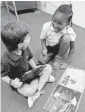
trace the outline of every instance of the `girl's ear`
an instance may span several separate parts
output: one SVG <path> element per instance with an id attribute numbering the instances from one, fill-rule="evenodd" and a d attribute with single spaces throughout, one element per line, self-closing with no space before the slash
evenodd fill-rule
<path id="1" fill-rule="evenodd" d="M 21 49 L 23 45 L 23 43 L 19 43 L 18 45 L 18 49 L 19 47 Z"/>

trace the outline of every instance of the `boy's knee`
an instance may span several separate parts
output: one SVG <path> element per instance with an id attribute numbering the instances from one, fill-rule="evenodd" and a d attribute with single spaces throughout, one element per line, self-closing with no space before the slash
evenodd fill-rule
<path id="1" fill-rule="evenodd" d="M 31 87 L 26 85 L 26 87 L 20 88 L 17 89 L 18 92 L 22 95 L 26 97 L 32 96 L 35 92 L 37 90 L 38 87 L 37 84 L 34 85 L 34 87 Z M 37 82 L 36 82 L 37 83 Z"/>
<path id="2" fill-rule="evenodd" d="M 25 91 L 25 96 L 29 97 L 30 96 L 31 96 L 36 92 L 32 89 L 29 91 Z"/>
<path id="3" fill-rule="evenodd" d="M 22 95 L 26 97 L 32 96 L 35 92 L 35 90 L 34 89 L 30 89 L 30 92 L 27 88 L 27 90 L 22 91 L 18 89 L 17 91 Z"/>
<path id="4" fill-rule="evenodd" d="M 67 34 L 66 34 L 62 37 L 61 42 L 66 43 L 70 43 L 70 39 L 71 39 L 69 35 Z"/>
<path id="5" fill-rule="evenodd" d="M 52 72 L 52 68 L 50 64 L 46 64 L 45 70 L 46 70 L 51 73 Z"/>

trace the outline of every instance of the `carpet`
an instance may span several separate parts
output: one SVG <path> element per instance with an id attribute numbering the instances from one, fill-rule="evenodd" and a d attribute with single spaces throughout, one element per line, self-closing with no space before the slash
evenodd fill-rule
<path id="1" fill-rule="evenodd" d="M 44 110 L 42 110 L 43 107 L 50 95 L 56 85 L 57 81 L 58 82 L 64 71 L 65 70 L 60 70 L 56 71 L 53 71 L 53 75 L 56 79 L 55 83 L 51 84 L 47 84 L 44 88 L 45 90 L 45 94 L 40 97 L 39 100 L 37 100 L 32 109 L 28 109 L 27 100 L 27 99 L 20 95 L 10 89 L 9 85 L 2 81 L 1 86 L 1 106 L 2 112 L 44 112 Z M 29 24 L 30 28 L 31 43 L 30 43 L 32 51 L 33 51 L 34 57 L 34 59 L 36 62 L 39 57 L 41 47 L 40 42 L 40 34 L 42 27 L 45 22 L 50 21 L 52 16 L 51 15 L 41 11 L 36 11 L 38 12 L 31 13 L 27 13 L 19 15 L 19 19 L 27 24 Z M 85 51 L 84 53 L 85 45 L 85 29 L 78 26 L 74 24 L 73 25 L 74 31 L 76 32 L 77 36 L 75 44 L 75 52 L 73 58 L 73 62 L 72 60 L 71 66 L 81 69 L 85 69 Z M 1 11 L 1 25 L 2 27 L 10 21 L 8 18 L 8 16 L 6 10 L 3 8 Z M 84 103 L 85 105 L 85 91 L 81 100 L 79 108 L 77 112 L 84 112 L 85 108 Z M 1 56 L 3 56 L 3 55 L 6 50 L 6 49 L 3 43 L 1 41 Z M 12 13 L 11 15 L 12 21 L 16 21 L 16 19 L 14 15 Z"/>

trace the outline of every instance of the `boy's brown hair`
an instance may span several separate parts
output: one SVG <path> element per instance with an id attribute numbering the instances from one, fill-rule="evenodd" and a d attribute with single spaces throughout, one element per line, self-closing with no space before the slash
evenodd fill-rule
<path id="1" fill-rule="evenodd" d="M 24 24 L 26 23 L 18 22 L 11 22 L 6 25 L 4 27 L 1 31 L 1 38 L 3 42 L 9 51 L 12 51 L 18 48 L 18 44 L 23 42 L 24 40 L 24 39 L 29 32 L 29 28 L 28 25 Z"/>

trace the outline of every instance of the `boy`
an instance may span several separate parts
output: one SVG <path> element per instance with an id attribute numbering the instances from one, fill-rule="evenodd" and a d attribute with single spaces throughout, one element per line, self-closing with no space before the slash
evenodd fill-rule
<path id="1" fill-rule="evenodd" d="M 12 88 L 18 92 L 22 95 L 26 97 L 28 97 L 28 104 L 30 108 L 33 106 L 35 100 L 39 98 L 39 97 L 42 92 L 43 91 L 41 91 L 46 82 L 54 82 L 55 79 L 54 78 L 51 74 L 52 73 L 52 69 L 50 65 L 47 64 L 43 70 L 42 73 L 38 74 L 35 74 L 31 76 L 28 72 L 30 69 L 30 68 L 34 69 L 38 68 L 35 63 L 33 59 L 33 56 L 30 50 L 29 46 L 30 40 L 29 29 L 27 25 L 21 22 L 13 22 L 9 23 L 3 28 L 1 32 L 1 36 L 2 40 L 6 47 L 8 51 L 5 54 L 2 58 L 1 61 L 1 71 L 2 79 L 10 84 Z M 25 73 L 28 73 L 28 79 L 27 81 L 23 83 L 20 79 L 22 78 Z"/>
<path id="2" fill-rule="evenodd" d="M 54 67 L 52 67 L 56 69 L 60 68 L 62 69 L 67 67 L 67 64 L 69 64 L 71 60 L 74 50 L 74 45 L 76 37 L 76 35 L 74 31 L 73 32 L 72 23 L 72 19 L 73 13 L 71 4 L 69 5 L 65 5 L 65 4 L 58 7 L 58 8 L 55 12 L 52 18 L 52 21 L 45 23 L 42 30 L 40 38 L 41 40 L 42 49 L 42 53 L 39 60 L 40 63 L 43 64 L 47 63 L 56 57 L 56 62 L 54 59 L 55 63 L 54 61 Z M 68 55 L 66 59 L 65 56 L 68 51 Z"/>

